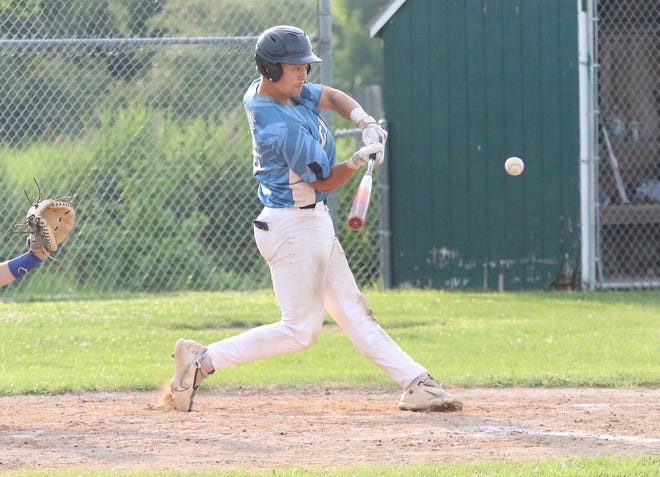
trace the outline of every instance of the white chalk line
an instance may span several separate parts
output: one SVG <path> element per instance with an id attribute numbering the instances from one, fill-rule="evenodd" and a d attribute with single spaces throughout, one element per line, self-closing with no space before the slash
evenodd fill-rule
<path id="1" fill-rule="evenodd" d="M 478 426 L 475 431 L 469 434 L 475 437 L 508 436 L 514 437 L 519 434 L 541 437 L 554 437 L 610 441 L 628 442 L 639 444 L 660 444 L 660 438 L 648 437 L 628 436 L 605 434 L 594 434 L 582 432 L 570 431 L 551 431 L 513 426 L 498 425 L 496 426 Z"/>

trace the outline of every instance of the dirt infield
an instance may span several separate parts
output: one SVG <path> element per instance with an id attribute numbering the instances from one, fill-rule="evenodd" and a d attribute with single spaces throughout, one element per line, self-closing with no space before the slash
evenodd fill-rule
<path id="1" fill-rule="evenodd" d="M 193 413 L 169 412 L 158 405 L 159 393 L 149 392 L 75 394 L 51 396 L 0 397 L 0 470 L 17 471 L 72 468 L 108 470 L 164 470 L 319 468 L 365 465 L 432 463 L 487 459 L 510 459 L 615 455 L 660 454 L 660 389 L 526 388 L 452 389 L 465 400 L 464 412 L 449 414 L 422 414 L 397 411 L 398 392 L 391 388 L 350 389 L 280 388 L 272 389 L 201 390 Z"/>

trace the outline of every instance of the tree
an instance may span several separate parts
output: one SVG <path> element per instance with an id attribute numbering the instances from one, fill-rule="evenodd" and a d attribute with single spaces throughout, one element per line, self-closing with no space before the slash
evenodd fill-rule
<path id="1" fill-rule="evenodd" d="M 333 31 L 333 81 L 335 86 L 346 91 L 353 91 L 355 88 L 368 85 L 379 84 L 383 75 L 383 43 L 381 38 L 370 38 L 368 28 L 371 21 L 376 17 L 380 10 L 387 2 L 386 0 L 338 0 L 332 3 Z"/>

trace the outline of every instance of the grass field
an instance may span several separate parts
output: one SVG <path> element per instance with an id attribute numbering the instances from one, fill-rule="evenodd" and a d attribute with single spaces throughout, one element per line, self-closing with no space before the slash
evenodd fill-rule
<path id="1" fill-rule="evenodd" d="M 403 468 L 380 468 L 352 467 L 341 469 L 329 469 L 318 471 L 301 469 L 258 471 L 239 470 L 231 471 L 196 472 L 192 474 L 187 472 L 120 473 L 125 476 L 142 475 L 152 477 L 188 477 L 192 475 L 200 477 L 370 477 L 436 477 L 440 476 L 463 477 L 520 477 L 524 476 L 571 477 L 597 477 L 606 476 L 635 477 L 658 476 L 657 469 L 660 464 L 660 458 L 656 457 L 615 458 L 601 457 L 589 459 L 515 462 L 511 463 L 503 462 L 469 463 L 459 465 L 433 466 L 410 466 Z M 63 477 L 80 476 L 111 477 L 118 476 L 117 472 L 88 472 L 79 469 L 68 472 L 36 472 L 11 474 L 17 477 Z"/>
<path id="2" fill-rule="evenodd" d="M 476 293 L 406 290 L 390 292 L 366 292 L 378 319 L 404 349 L 450 386 L 514 386 L 657 387 L 660 359 L 657 346 L 660 336 L 660 291 L 589 293 L 553 292 L 517 293 Z M 87 391 L 154 390 L 171 378 L 172 364 L 170 353 L 177 338 L 185 336 L 206 344 L 238 333 L 244 329 L 279 319 L 278 307 L 271 292 L 247 294 L 197 293 L 129 298 L 118 300 L 5 303 L 0 308 L 0 374 L 0 395 L 64 393 Z M 224 370 L 221 380 L 208 383 L 208 389 L 223 386 L 331 385 L 356 387 L 392 384 L 375 366 L 360 356 L 328 317 L 327 325 L 317 344 L 307 351 Z M 376 468 L 318 472 L 296 469 L 258 473 L 238 469 L 233 473 L 219 475 L 657 475 L 658 453 L 650 456 L 610 459 L 605 456 L 572 461 L 490 462 L 402 469 Z M 72 470 L 69 475 L 80 475 L 80 470 Z"/>

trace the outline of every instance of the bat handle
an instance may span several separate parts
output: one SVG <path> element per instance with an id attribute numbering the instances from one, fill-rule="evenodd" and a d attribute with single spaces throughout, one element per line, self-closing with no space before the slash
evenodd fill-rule
<path id="1" fill-rule="evenodd" d="M 374 153 L 375 154 L 370 154 L 368 163 L 367 168 L 366 174 L 371 175 L 373 171 L 373 169 L 375 162 L 376 158 L 376 154 Z"/>

